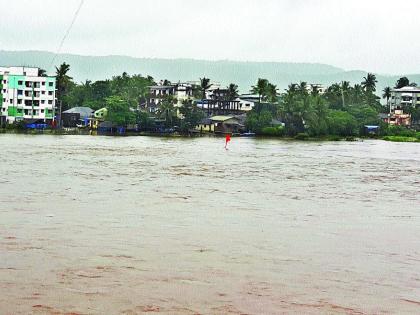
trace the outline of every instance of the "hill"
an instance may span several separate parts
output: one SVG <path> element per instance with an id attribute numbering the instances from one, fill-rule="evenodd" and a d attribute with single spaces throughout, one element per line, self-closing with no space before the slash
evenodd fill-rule
<path id="1" fill-rule="evenodd" d="M 70 75 L 79 83 L 88 79 L 92 81 L 109 78 L 122 73 L 150 75 L 157 80 L 168 79 L 174 82 L 183 81 L 197 80 L 201 77 L 205 76 L 223 84 L 236 83 L 242 92 L 247 92 L 259 77 L 266 78 L 277 85 L 282 91 L 291 82 L 305 81 L 311 83 L 319 83 L 327 85 L 344 80 L 350 81 L 352 84 L 361 82 L 367 71 L 346 71 L 340 68 L 325 64 L 309 63 L 263 62 L 244 62 L 223 60 L 219 61 L 212 61 L 189 59 L 169 59 L 137 58 L 125 56 L 84 56 L 72 54 L 59 54 L 55 60 L 55 65 L 65 62 L 71 65 Z M 20 65 L 40 67 L 46 69 L 49 73 L 54 72 L 50 67 L 54 53 L 42 51 L 8 51 L 0 50 L 0 66 L 16 66 Z M 398 78 L 403 75 L 385 75 L 377 74 L 379 92 L 386 86 L 393 86 Z M 412 81 L 420 83 L 420 74 L 405 75 Z"/>

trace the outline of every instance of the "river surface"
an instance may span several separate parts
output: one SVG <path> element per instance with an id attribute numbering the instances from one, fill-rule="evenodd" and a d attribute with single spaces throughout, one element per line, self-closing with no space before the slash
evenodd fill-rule
<path id="1" fill-rule="evenodd" d="M 261 139 L 233 138 L 228 151 L 224 149 L 224 138 L 176 139 L 172 138 L 23 135 L 2 134 L 0 142 L 0 314 L 141 314 L 145 313 L 188 314 L 420 314 L 420 144 L 377 141 L 351 142 L 297 142 Z"/>

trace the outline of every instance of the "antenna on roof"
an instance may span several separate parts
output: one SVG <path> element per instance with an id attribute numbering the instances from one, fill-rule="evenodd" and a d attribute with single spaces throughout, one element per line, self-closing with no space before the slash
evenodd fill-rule
<path id="1" fill-rule="evenodd" d="M 60 52 L 63 45 L 73 26 L 82 7 L 84 2 L 84 0 L 81 0 L 79 5 L 68 28 L 62 39 L 56 52 L 53 57 L 49 67 L 49 69 L 51 69 L 54 63 L 57 56 Z"/>

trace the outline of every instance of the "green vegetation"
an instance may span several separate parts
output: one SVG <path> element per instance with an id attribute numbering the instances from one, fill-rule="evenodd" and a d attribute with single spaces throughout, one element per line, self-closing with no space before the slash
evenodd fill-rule
<path id="1" fill-rule="evenodd" d="M 290 84 L 284 93 L 279 95 L 274 90 L 267 87 L 273 86 L 265 79 L 258 79 L 257 84 L 253 86 L 251 91 L 259 95 L 260 105 L 255 107 L 248 115 L 246 125 L 248 129 L 261 135 L 265 133 L 267 127 L 271 127 L 272 120 L 282 120 L 285 124 L 285 128 L 280 134 L 299 139 L 316 138 L 332 138 L 325 136 L 345 137 L 363 136 L 365 132 L 365 125 L 382 125 L 378 115 L 383 109 L 379 101 L 379 97 L 375 95 L 377 79 L 374 74 L 368 73 L 363 79 L 361 83 L 351 86 L 348 81 L 332 84 L 322 95 L 316 86 L 310 86 L 305 82 Z M 263 103 L 270 100 L 270 106 Z M 390 97 L 387 92 L 384 97 Z"/>
<path id="2" fill-rule="evenodd" d="M 393 128 L 386 125 L 380 120 L 378 114 L 388 110 L 388 106 L 382 107 L 376 94 L 377 77 L 370 72 L 357 84 L 352 85 L 347 81 L 333 84 L 321 93 L 317 85 L 309 86 L 306 82 L 292 83 L 283 93 L 279 93 L 276 85 L 263 78 L 259 78 L 251 88 L 251 92 L 259 96 L 254 108 L 246 115 L 245 128 L 259 135 L 295 138 L 304 140 L 316 138 L 336 140 L 340 138 L 352 139 L 358 136 L 368 136 L 365 125 L 376 125 L 381 126 L 375 136 L 416 137 L 414 132 L 404 127 Z M 181 107 L 175 106 L 178 101 L 169 95 L 161 99 L 156 112 L 152 114 L 139 110 L 141 104 L 146 103 L 150 85 L 156 84 L 151 76 L 121 74 L 109 80 L 102 80 L 94 82 L 88 81 L 77 85 L 68 74 L 70 66 L 64 63 L 57 68 L 57 93 L 63 110 L 77 106 L 87 106 L 95 110 L 105 107 L 109 110 L 107 119 L 119 127 L 137 123 L 141 129 L 150 130 L 164 128 L 185 133 L 193 129 L 207 113 L 199 108 L 191 100 L 185 101 Z M 198 99 L 205 98 L 207 90 L 211 87 L 210 78 L 202 77 L 199 85 L 193 87 L 193 98 Z M 232 82 L 227 89 L 226 100 L 235 99 L 238 95 L 238 86 Z M 413 119 L 420 119 L 420 108 L 407 109 L 412 115 Z M 383 91 L 382 97 L 389 103 L 391 89 L 387 86 Z M 404 76 L 397 81 L 396 86 L 404 86 L 411 83 Z M 163 84 L 171 84 L 166 79 Z"/>
<path id="3" fill-rule="evenodd" d="M 125 126 L 136 123 L 136 117 L 135 113 L 131 110 L 128 102 L 122 99 L 118 96 L 111 96 L 106 99 L 106 107 L 108 111 L 107 114 L 107 120 L 111 122 L 117 126 Z"/>

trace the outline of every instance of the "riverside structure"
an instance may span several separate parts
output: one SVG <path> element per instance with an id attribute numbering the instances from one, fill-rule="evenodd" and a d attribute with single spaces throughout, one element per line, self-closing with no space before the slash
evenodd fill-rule
<path id="1" fill-rule="evenodd" d="M 1 124 L 10 124 L 21 121 L 41 121 L 50 125 L 54 120 L 56 101 L 56 83 L 55 77 L 49 76 L 42 76 L 39 68 L 31 67 L 0 67 L 0 120 Z"/>

